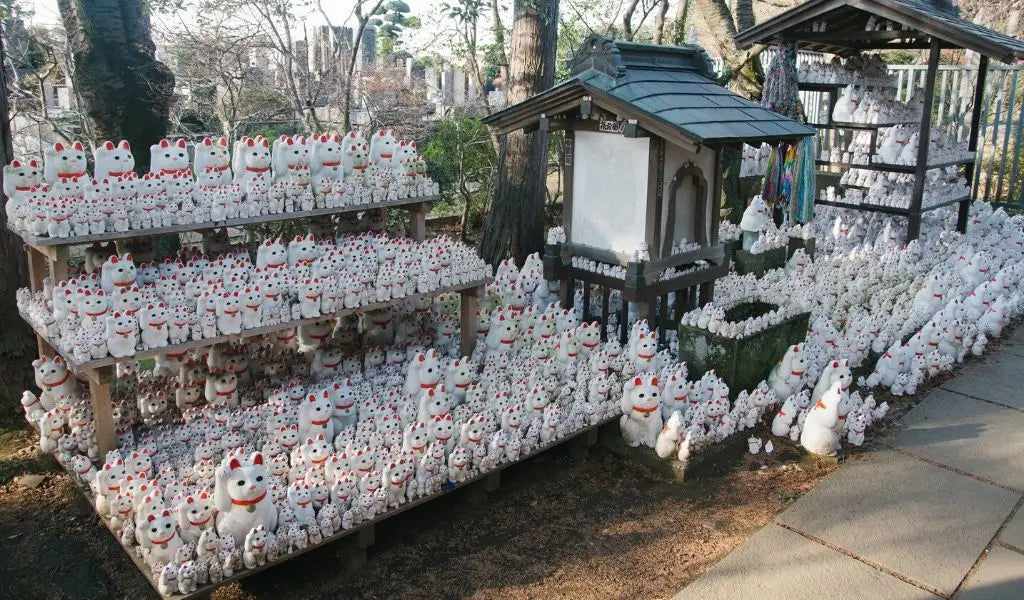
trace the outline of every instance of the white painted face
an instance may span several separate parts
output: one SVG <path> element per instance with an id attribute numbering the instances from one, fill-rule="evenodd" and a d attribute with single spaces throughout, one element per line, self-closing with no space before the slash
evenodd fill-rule
<path id="1" fill-rule="evenodd" d="M 180 139 L 173 142 L 165 139 L 156 144 L 151 147 L 151 159 L 154 164 L 159 166 L 159 170 L 179 170 L 189 168 L 189 157 L 186 148 L 186 144 L 184 140 Z"/>
<path id="2" fill-rule="evenodd" d="M 244 463 L 237 458 L 233 458 L 228 462 L 227 483 L 226 490 L 231 498 L 238 501 L 256 501 L 260 499 L 267 493 L 269 484 L 269 473 L 264 464 L 262 453 L 255 453 Z"/>
<path id="3" fill-rule="evenodd" d="M 152 543 L 158 545 L 165 544 L 175 537 L 176 533 L 176 525 L 172 513 L 169 509 L 164 509 L 157 513 L 150 513 L 147 519 L 147 523 L 145 527 L 145 532 L 148 540 Z"/>
<path id="4" fill-rule="evenodd" d="M 46 159 L 53 162 L 55 168 L 55 172 L 58 176 L 65 175 L 84 174 L 86 167 L 86 158 L 84 148 L 81 142 L 76 141 L 70 144 L 58 142 L 48 149 Z"/>
<path id="5" fill-rule="evenodd" d="M 435 441 L 446 445 L 451 438 L 454 431 L 454 423 L 451 413 L 443 417 L 439 416 L 435 416 L 429 423 L 432 436 Z"/>

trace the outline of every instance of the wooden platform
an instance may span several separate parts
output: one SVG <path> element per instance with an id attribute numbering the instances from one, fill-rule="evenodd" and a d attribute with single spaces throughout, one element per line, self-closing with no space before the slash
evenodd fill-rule
<path id="1" fill-rule="evenodd" d="M 359 547 L 364 548 L 372 544 L 374 536 L 373 529 L 376 524 L 442 496 L 473 485 L 484 486 L 483 492 L 496 490 L 500 479 L 500 472 L 507 468 L 521 463 L 548 450 L 576 440 L 584 446 L 591 446 L 596 443 L 598 429 L 617 420 L 617 415 L 592 426 L 587 426 L 553 442 L 541 446 L 530 453 L 522 455 L 518 461 L 502 463 L 492 470 L 476 474 L 459 484 L 449 483 L 438 492 L 401 505 L 349 529 L 340 531 L 329 537 L 325 537 L 320 544 L 309 544 L 305 549 L 282 555 L 276 561 L 251 569 L 240 569 L 230 577 L 226 577 L 219 583 L 199 586 L 195 592 L 186 595 L 176 594 L 160 597 L 178 600 L 189 600 L 208 597 L 218 587 L 240 580 L 324 546 L 353 536 Z M 135 552 L 135 547 L 127 548 L 120 544 L 119 537 L 110 527 L 107 519 L 99 518 L 104 525 L 137 568 L 157 592 L 157 579 L 151 576 L 151 569 Z M 75 483 L 93 508 L 95 505 L 92 494 L 88 487 Z"/>

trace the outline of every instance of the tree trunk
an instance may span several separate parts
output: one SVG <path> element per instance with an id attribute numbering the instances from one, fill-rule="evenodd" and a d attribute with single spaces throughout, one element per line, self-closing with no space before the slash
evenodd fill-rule
<path id="1" fill-rule="evenodd" d="M 632 19 L 640 0 L 630 0 L 622 16 L 623 38 L 631 42 L 635 34 L 632 28 Z"/>
<path id="2" fill-rule="evenodd" d="M 33 384 L 31 362 L 35 356 L 34 338 L 28 326 L 20 319 L 15 299 L 17 289 L 28 284 L 26 256 L 20 239 L 8 230 L 6 212 L 0 210 L 0 258 L 0 316 L 0 362 L 5 366 L 4 375 L 0 380 L 0 397 L 11 399 L 20 397 L 22 391 Z M 6 69 L 7 61 L 4 45 L 6 32 L 0 38 L 0 163 L 7 166 L 13 159 L 12 140 L 8 102 L 9 94 L 7 87 L 9 79 Z M 0 411 L 6 421 L 18 412 L 15 403 L 8 401 Z"/>
<path id="3" fill-rule="evenodd" d="M 703 44 L 707 47 L 712 45 L 724 62 L 729 87 L 748 98 L 759 98 L 764 74 L 759 74 L 757 66 L 752 63 L 758 62 L 750 57 L 760 52 L 759 47 L 742 52 L 737 49 L 734 40 L 737 31 L 732 12 L 725 0 L 693 0 L 695 5 L 713 38 L 714 44 Z M 749 18 L 754 18 L 751 9 Z M 740 0 L 741 5 L 745 0 Z"/>
<path id="4" fill-rule="evenodd" d="M 753 27 L 756 23 L 753 7 L 753 0 L 736 0 L 734 5 L 735 21 L 737 31 L 742 31 Z"/>
<path id="5" fill-rule="evenodd" d="M 675 18 L 672 26 L 671 35 L 671 42 L 676 45 L 681 45 L 686 43 L 687 39 L 686 23 L 689 17 L 691 10 L 691 4 L 692 0 L 678 0 Z"/>
<path id="6" fill-rule="evenodd" d="M 347 78 L 345 84 L 344 111 L 344 128 L 346 132 L 352 130 L 351 113 L 352 96 L 356 66 L 363 34 L 370 19 L 382 5 L 384 0 L 377 0 L 367 14 L 362 14 L 362 6 L 371 0 L 356 0 L 356 5 L 353 10 L 357 20 L 358 26 L 354 34 L 353 41 L 352 54 L 348 68 Z"/>
<path id="7" fill-rule="evenodd" d="M 653 43 L 657 45 L 663 44 L 666 19 L 669 7 L 669 0 L 660 0 L 659 5 L 656 9 L 656 18 L 654 26 Z"/>
<path id="8" fill-rule="evenodd" d="M 498 0 L 490 0 L 490 6 L 493 19 L 492 33 L 494 37 L 494 43 L 496 48 L 499 61 L 499 72 L 503 82 L 507 85 L 508 71 L 508 59 L 505 49 L 505 39 L 504 28 L 501 19 L 500 7 Z"/>
<path id="9" fill-rule="evenodd" d="M 167 135 L 170 110 L 173 98 L 174 76 L 166 66 L 155 59 L 155 46 L 152 39 L 147 5 L 141 0 L 57 0 L 75 66 L 73 82 L 84 103 L 83 109 L 92 133 L 97 139 L 126 140 L 131 144 L 138 166 L 148 170 L 150 145 Z"/>
<path id="10" fill-rule="evenodd" d="M 518 130 L 505 136 L 498 157 L 497 183 L 480 247 L 480 255 L 493 266 L 511 255 L 521 265 L 528 254 L 542 250 L 544 238 L 544 207 L 548 149 L 548 134 L 540 131 L 528 134 Z M 508 104 L 514 105 L 552 86 L 554 81 L 557 28 L 558 0 L 517 0 L 515 4 L 508 87 Z"/>

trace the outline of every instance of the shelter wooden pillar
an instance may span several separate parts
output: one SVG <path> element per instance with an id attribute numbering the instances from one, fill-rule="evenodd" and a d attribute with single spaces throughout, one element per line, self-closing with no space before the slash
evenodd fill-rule
<path id="1" fill-rule="evenodd" d="M 973 102 L 971 128 L 969 136 L 968 149 L 972 152 L 976 152 L 979 138 L 982 107 L 986 85 L 989 57 L 982 55 L 979 62 L 976 87 Z M 975 192 L 973 182 L 976 165 L 974 161 L 967 164 L 965 171 L 965 176 L 971 191 L 971 197 L 959 204 L 957 224 L 957 232 L 966 232 L 970 204 L 973 200 Z"/>
<path id="2" fill-rule="evenodd" d="M 936 82 L 941 43 L 939 39 L 933 36 L 930 41 L 928 67 L 924 92 L 924 104 L 921 118 L 914 186 L 908 218 L 907 242 L 919 238 L 922 212 L 922 204 L 926 175 L 928 168 L 930 131 L 932 122 L 932 110 L 934 99 L 934 91 Z"/>

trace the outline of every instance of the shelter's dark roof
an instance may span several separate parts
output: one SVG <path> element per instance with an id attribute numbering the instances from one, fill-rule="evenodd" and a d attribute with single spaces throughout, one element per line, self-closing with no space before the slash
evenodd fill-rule
<path id="1" fill-rule="evenodd" d="M 944 48 L 966 48 L 1005 62 L 1024 56 L 1024 41 L 989 29 L 961 17 L 957 8 L 950 2 L 942 0 L 809 0 L 762 23 L 741 32 L 736 36 L 736 44 L 743 49 L 754 44 L 794 40 L 804 42 L 802 48 L 846 55 L 866 49 L 905 48 L 927 48 L 926 42 L 931 36 L 941 40 Z M 867 32 L 864 27 L 871 15 L 902 25 L 906 30 L 897 32 Z M 810 25 L 814 22 L 826 22 L 826 32 L 813 32 Z"/>
<path id="2" fill-rule="evenodd" d="M 669 47 L 614 41 L 592 34 L 585 42 L 574 60 L 571 78 L 523 102 L 485 118 L 484 122 L 506 130 L 516 129 L 536 120 L 543 114 L 551 116 L 577 107 L 581 96 L 592 96 L 596 103 L 629 118 L 636 119 L 641 126 L 668 139 L 679 136 L 696 143 L 719 143 L 789 139 L 815 135 L 813 129 L 739 96 L 714 82 L 710 59 L 700 46 Z"/>

